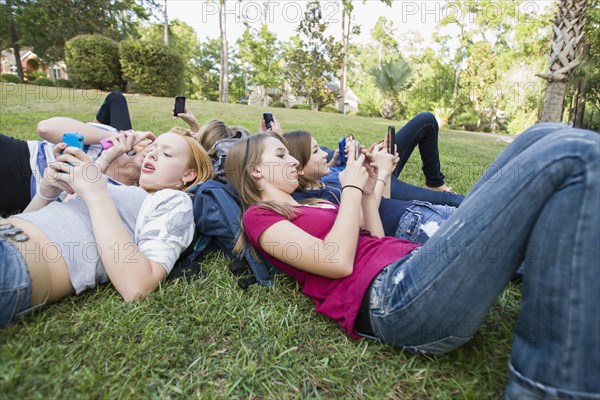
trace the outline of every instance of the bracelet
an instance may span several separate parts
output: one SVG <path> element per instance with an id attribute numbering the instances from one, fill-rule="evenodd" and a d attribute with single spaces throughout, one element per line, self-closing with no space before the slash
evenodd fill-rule
<path id="1" fill-rule="evenodd" d="M 110 164 L 100 158 L 97 158 L 96 161 L 99 161 L 105 164 L 108 169 L 110 166 Z"/>
<path id="2" fill-rule="evenodd" d="M 342 187 L 342 191 L 346 188 L 351 187 L 349 188 L 354 188 L 358 190 L 362 193 L 364 193 L 363 189 L 357 186 L 353 185 L 346 185 Z"/>
<path id="3" fill-rule="evenodd" d="M 386 180 L 379 178 L 376 180 L 379 181 L 383 183 L 385 187 L 387 184 Z"/>
<path id="4" fill-rule="evenodd" d="M 57 200 L 60 196 L 59 194 L 58 196 L 51 198 L 43 196 L 39 190 L 38 189 L 37 194 L 36 192 L 37 196 L 46 201 L 51 202 Z"/>

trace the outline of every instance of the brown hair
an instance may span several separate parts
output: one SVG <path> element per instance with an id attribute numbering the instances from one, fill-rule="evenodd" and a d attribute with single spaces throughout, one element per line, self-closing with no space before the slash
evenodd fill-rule
<path id="1" fill-rule="evenodd" d="M 298 169 L 302 169 L 306 166 L 310 159 L 312 150 L 311 147 L 311 142 L 312 136 L 310 132 L 301 130 L 297 130 L 284 133 L 283 136 L 286 140 L 288 145 L 288 149 L 291 155 L 299 161 Z M 315 182 L 313 182 L 303 175 L 299 175 L 298 178 L 299 183 L 298 188 L 301 190 L 306 190 L 310 188 L 310 184 Z"/>
<path id="2" fill-rule="evenodd" d="M 227 138 L 233 136 L 231 130 L 227 127 L 223 121 L 214 119 L 207 122 L 201 127 L 198 133 L 197 139 L 200 144 L 206 151 L 210 151 L 215 143 L 219 140 Z"/>
<path id="3" fill-rule="evenodd" d="M 252 174 L 254 167 L 261 164 L 266 140 L 271 137 L 275 138 L 283 143 L 287 147 L 286 141 L 282 136 L 272 132 L 262 132 L 240 140 L 234 145 L 230 149 L 225 162 L 227 180 L 229 181 L 237 192 L 243 204 L 244 212 L 249 206 L 256 205 L 275 212 L 283 216 L 288 219 L 292 219 L 296 214 L 295 208 L 291 204 L 270 201 L 266 202 L 261 199 L 261 192 Z M 240 232 L 235 246 L 234 251 L 240 253 L 248 244 L 248 240 L 242 223 Z"/>

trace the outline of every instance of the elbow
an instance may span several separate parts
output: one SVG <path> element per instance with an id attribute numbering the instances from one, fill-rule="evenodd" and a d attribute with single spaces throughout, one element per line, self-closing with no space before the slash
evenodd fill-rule
<path id="1" fill-rule="evenodd" d="M 124 288 L 120 290 L 119 291 L 120 294 L 125 302 L 129 303 L 135 301 L 140 301 L 147 297 L 148 293 L 147 293 L 140 288 L 135 288 L 131 287 L 133 288 Z"/>
<path id="2" fill-rule="evenodd" d="M 349 260 L 351 261 L 340 263 L 338 266 L 333 272 L 331 278 L 336 279 L 341 279 L 345 278 L 349 276 L 353 273 L 354 264 L 354 260 Z"/>
<path id="3" fill-rule="evenodd" d="M 50 124 L 48 121 L 50 120 L 43 120 L 38 123 L 37 128 L 37 132 L 38 136 L 45 140 L 48 140 L 50 128 Z"/>

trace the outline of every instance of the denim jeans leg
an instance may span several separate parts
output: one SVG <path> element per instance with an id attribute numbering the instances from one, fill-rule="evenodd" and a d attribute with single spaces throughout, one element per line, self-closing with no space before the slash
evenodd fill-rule
<path id="1" fill-rule="evenodd" d="M 380 339 L 397 347 L 428 353 L 448 351 L 469 339 L 521 262 L 525 262 L 522 306 L 515 332 L 510 367 L 509 390 L 517 398 L 526 398 L 535 392 L 548 399 L 566 398 L 579 399 L 598 398 L 600 391 L 600 314 L 597 309 L 600 302 L 600 271 L 596 265 L 600 255 L 598 244 L 600 231 L 600 137 L 594 132 L 571 129 L 564 129 L 538 140 L 525 149 L 519 148 L 520 143 L 513 143 L 506 150 L 515 154 L 494 176 L 479 183 L 480 189 L 465 199 L 461 206 L 426 244 L 411 257 L 403 260 L 391 268 L 380 291 L 371 297 L 371 318 L 374 331 Z"/>
<path id="2" fill-rule="evenodd" d="M 445 222 L 454 212 L 457 208 L 443 205 L 434 205 L 427 202 L 417 201 L 413 201 L 413 203 L 401 217 L 394 235 L 395 237 L 405 239 L 420 244 L 424 244 Z"/>
<path id="3" fill-rule="evenodd" d="M 117 91 L 114 91 L 108 94 L 97 113 L 96 118 L 97 121 L 103 124 L 108 125 L 118 130 L 127 130 L 132 129 L 132 126 L 128 109 L 127 101 L 122 93 Z"/>
<path id="4" fill-rule="evenodd" d="M 26 313 L 30 310 L 31 292 L 31 281 L 27 267 L 22 256 L 14 244 L 0 236 L 0 328 L 3 328 L 10 323 L 15 321 L 18 316 Z"/>
<path id="5" fill-rule="evenodd" d="M 457 194 L 437 191 L 415 186 L 396 179 L 391 180 L 390 194 L 391 198 L 408 201 L 413 200 L 425 201 L 434 204 L 445 205 L 457 207 L 461 204 L 464 199 L 464 196 Z"/>

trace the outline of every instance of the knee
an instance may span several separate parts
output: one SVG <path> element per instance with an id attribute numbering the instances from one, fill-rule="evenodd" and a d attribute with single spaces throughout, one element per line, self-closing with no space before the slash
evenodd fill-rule
<path id="1" fill-rule="evenodd" d="M 125 101 L 125 98 L 123 94 L 119 91 L 113 91 L 109 93 L 106 98 L 108 101 L 117 102 Z"/>
<path id="2" fill-rule="evenodd" d="M 436 118 L 434 114 L 430 112 L 422 112 L 417 115 L 417 118 L 419 118 L 419 122 L 425 125 L 432 126 L 433 128 L 436 132 L 439 130 L 439 126 Z"/>

